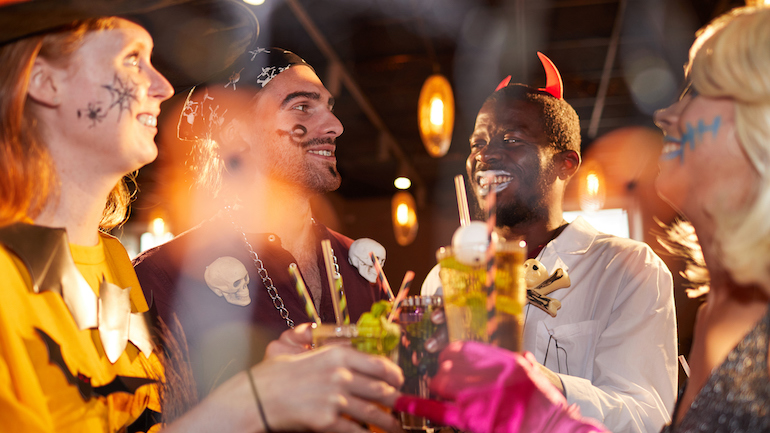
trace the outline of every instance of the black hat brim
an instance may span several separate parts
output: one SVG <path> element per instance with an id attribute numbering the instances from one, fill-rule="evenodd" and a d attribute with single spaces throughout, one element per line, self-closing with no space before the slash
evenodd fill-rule
<path id="1" fill-rule="evenodd" d="M 153 38 L 155 45 L 153 60 L 155 67 L 179 90 L 204 82 L 233 63 L 243 52 L 256 45 L 259 27 L 256 17 L 246 5 L 236 0 L 30 0 L 0 7 L 0 45 L 54 30 L 79 20 L 115 16 L 131 20 L 143 26 Z"/>

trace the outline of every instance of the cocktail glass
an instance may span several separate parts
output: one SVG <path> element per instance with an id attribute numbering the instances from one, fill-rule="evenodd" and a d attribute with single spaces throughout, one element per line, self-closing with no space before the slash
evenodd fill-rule
<path id="1" fill-rule="evenodd" d="M 442 247 L 437 252 L 437 260 L 441 266 L 440 277 L 443 289 L 444 305 L 450 342 L 457 341 L 478 341 L 496 344 L 507 349 L 517 351 L 521 349 L 521 332 L 523 324 L 523 309 L 526 299 L 526 290 L 523 274 L 523 263 L 525 256 L 525 247 L 520 242 L 500 240 L 497 244 L 495 256 L 496 271 L 494 280 L 496 293 L 495 310 L 491 317 L 487 302 L 488 296 L 486 284 L 487 276 L 487 263 L 472 265 L 464 264 L 456 258 L 452 247 Z M 492 326 L 488 326 L 488 317 L 493 320 Z"/>
<path id="2" fill-rule="evenodd" d="M 438 326 L 431 319 L 431 314 L 442 307 L 443 301 L 442 296 L 412 296 L 406 298 L 401 304 L 398 319 L 402 332 L 401 342 L 399 350 L 399 364 L 404 374 L 404 384 L 402 388 L 402 392 L 424 398 L 433 398 L 429 390 L 430 380 L 437 372 L 438 364 L 438 353 L 430 353 L 425 348 L 425 341 L 436 334 Z M 406 413 L 401 414 L 402 427 L 406 430 L 430 430 L 439 426 L 426 419 Z"/>

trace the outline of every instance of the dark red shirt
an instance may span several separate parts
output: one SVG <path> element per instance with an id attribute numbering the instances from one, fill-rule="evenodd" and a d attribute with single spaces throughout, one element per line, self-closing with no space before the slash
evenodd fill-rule
<path id="1" fill-rule="evenodd" d="M 134 260 L 135 269 L 146 298 L 166 324 L 173 325 L 178 319 L 185 334 L 193 370 L 201 398 L 226 379 L 261 360 L 267 344 L 288 328 L 268 293 L 240 233 L 236 232 L 229 222 L 217 216 L 182 234 L 165 244 L 147 251 Z M 381 285 L 367 282 L 348 261 L 348 251 L 352 240 L 319 224 L 315 224 L 318 262 L 323 287 L 320 314 L 323 322 L 334 322 L 334 314 L 320 244 L 321 239 L 329 239 L 338 262 L 343 281 L 351 322 L 355 322 L 376 300 L 387 299 L 387 293 Z M 289 264 L 296 263 L 295 258 L 281 246 L 281 239 L 270 233 L 246 234 L 249 241 L 263 263 L 292 320 L 297 324 L 311 321 L 288 271 Z M 204 278 L 206 267 L 222 256 L 230 256 L 240 261 L 247 269 L 249 276 L 248 290 L 251 301 L 247 306 L 234 305 L 208 287 Z"/>

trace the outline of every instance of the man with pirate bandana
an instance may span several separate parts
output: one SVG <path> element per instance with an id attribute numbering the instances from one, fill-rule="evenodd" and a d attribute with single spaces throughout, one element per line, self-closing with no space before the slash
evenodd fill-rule
<path id="1" fill-rule="evenodd" d="M 551 272 L 560 268 L 568 273 L 571 284 L 547 294 L 562 303 L 554 315 L 529 303 L 525 309 L 523 349 L 534 354 L 546 376 L 566 397 L 568 404 L 577 403 L 584 416 L 595 418 L 615 432 L 657 431 L 670 420 L 677 389 L 677 357 L 676 324 L 671 273 L 647 244 L 600 233 L 580 217 L 568 225 L 562 214 L 562 202 L 567 184 L 580 166 L 580 124 L 574 109 L 563 99 L 560 75 L 551 61 L 539 53 L 548 77 L 546 89 L 537 89 L 521 84 L 509 84 L 510 76 L 486 100 L 478 114 L 470 142 L 470 152 L 466 166 L 471 185 L 479 206 L 484 209 L 489 188 L 495 188 L 497 200 L 497 232 L 505 239 L 523 239 L 529 246 L 529 257 L 538 259 Z M 437 267 L 429 275 L 422 289 L 424 295 L 441 291 Z M 494 181 L 488 185 L 487 177 L 494 174 Z"/>
<path id="2" fill-rule="evenodd" d="M 331 241 L 335 273 L 342 278 L 351 323 L 377 301 L 388 297 L 381 284 L 368 281 L 349 261 L 348 253 L 352 240 L 314 221 L 310 204 L 311 197 L 337 189 L 341 181 L 336 167 L 335 140 L 344 129 L 332 111 L 335 102 L 310 65 L 293 53 L 277 48 L 249 50 L 227 73 L 190 93 L 179 119 L 179 138 L 196 142 L 195 168 L 200 181 L 222 202 L 222 209 L 211 219 L 162 246 L 146 252 L 135 260 L 135 268 L 146 297 L 152 300 L 160 318 L 170 325 L 178 318 L 189 344 L 191 362 L 199 391 L 204 395 L 211 387 L 262 358 L 266 344 L 287 329 L 311 320 L 288 270 L 291 264 L 297 264 L 323 322 L 335 322 L 335 318 L 320 241 Z M 384 259 L 384 249 L 377 256 Z"/>

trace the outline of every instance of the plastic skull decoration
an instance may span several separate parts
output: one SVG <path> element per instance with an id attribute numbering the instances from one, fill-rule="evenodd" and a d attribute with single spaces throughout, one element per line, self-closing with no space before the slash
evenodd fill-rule
<path id="1" fill-rule="evenodd" d="M 461 263 L 470 266 L 476 266 L 480 265 L 486 261 L 486 255 L 489 244 L 489 236 L 487 224 L 481 221 L 473 221 L 469 224 L 458 228 L 453 235 L 452 240 L 452 250 L 456 259 Z M 496 233 L 492 231 L 491 236 L 495 242 L 499 241 Z"/>
<path id="2" fill-rule="evenodd" d="M 525 271 L 525 279 L 527 288 L 533 288 L 537 286 L 543 282 L 549 277 L 548 273 L 546 269 L 542 264 L 542 263 L 535 259 L 527 259 L 523 264 Z"/>
<path id="3" fill-rule="evenodd" d="M 250 304 L 251 300 L 248 289 L 249 277 L 247 269 L 240 261 L 233 257 L 225 256 L 217 259 L 205 268 L 204 278 L 209 288 L 220 297 L 224 297 L 227 302 L 235 305 L 244 306 Z"/>
<path id="4" fill-rule="evenodd" d="M 528 303 L 537 307 L 556 318 L 557 312 L 561 307 L 561 301 L 547 296 L 550 293 L 563 288 L 569 287 L 571 283 L 569 276 L 562 268 L 558 268 L 549 276 L 547 270 L 543 264 L 535 259 L 528 259 L 523 264 L 527 289 L 527 297 Z"/>
<path id="5" fill-rule="evenodd" d="M 377 271 L 370 257 L 370 252 L 376 256 L 379 262 L 381 267 L 384 266 L 386 255 L 386 250 L 381 244 L 374 240 L 369 238 L 360 238 L 353 242 L 350 247 L 348 254 L 348 259 L 351 265 L 355 266 L 366 280 L 373 283 L 377 280 Z"/>

